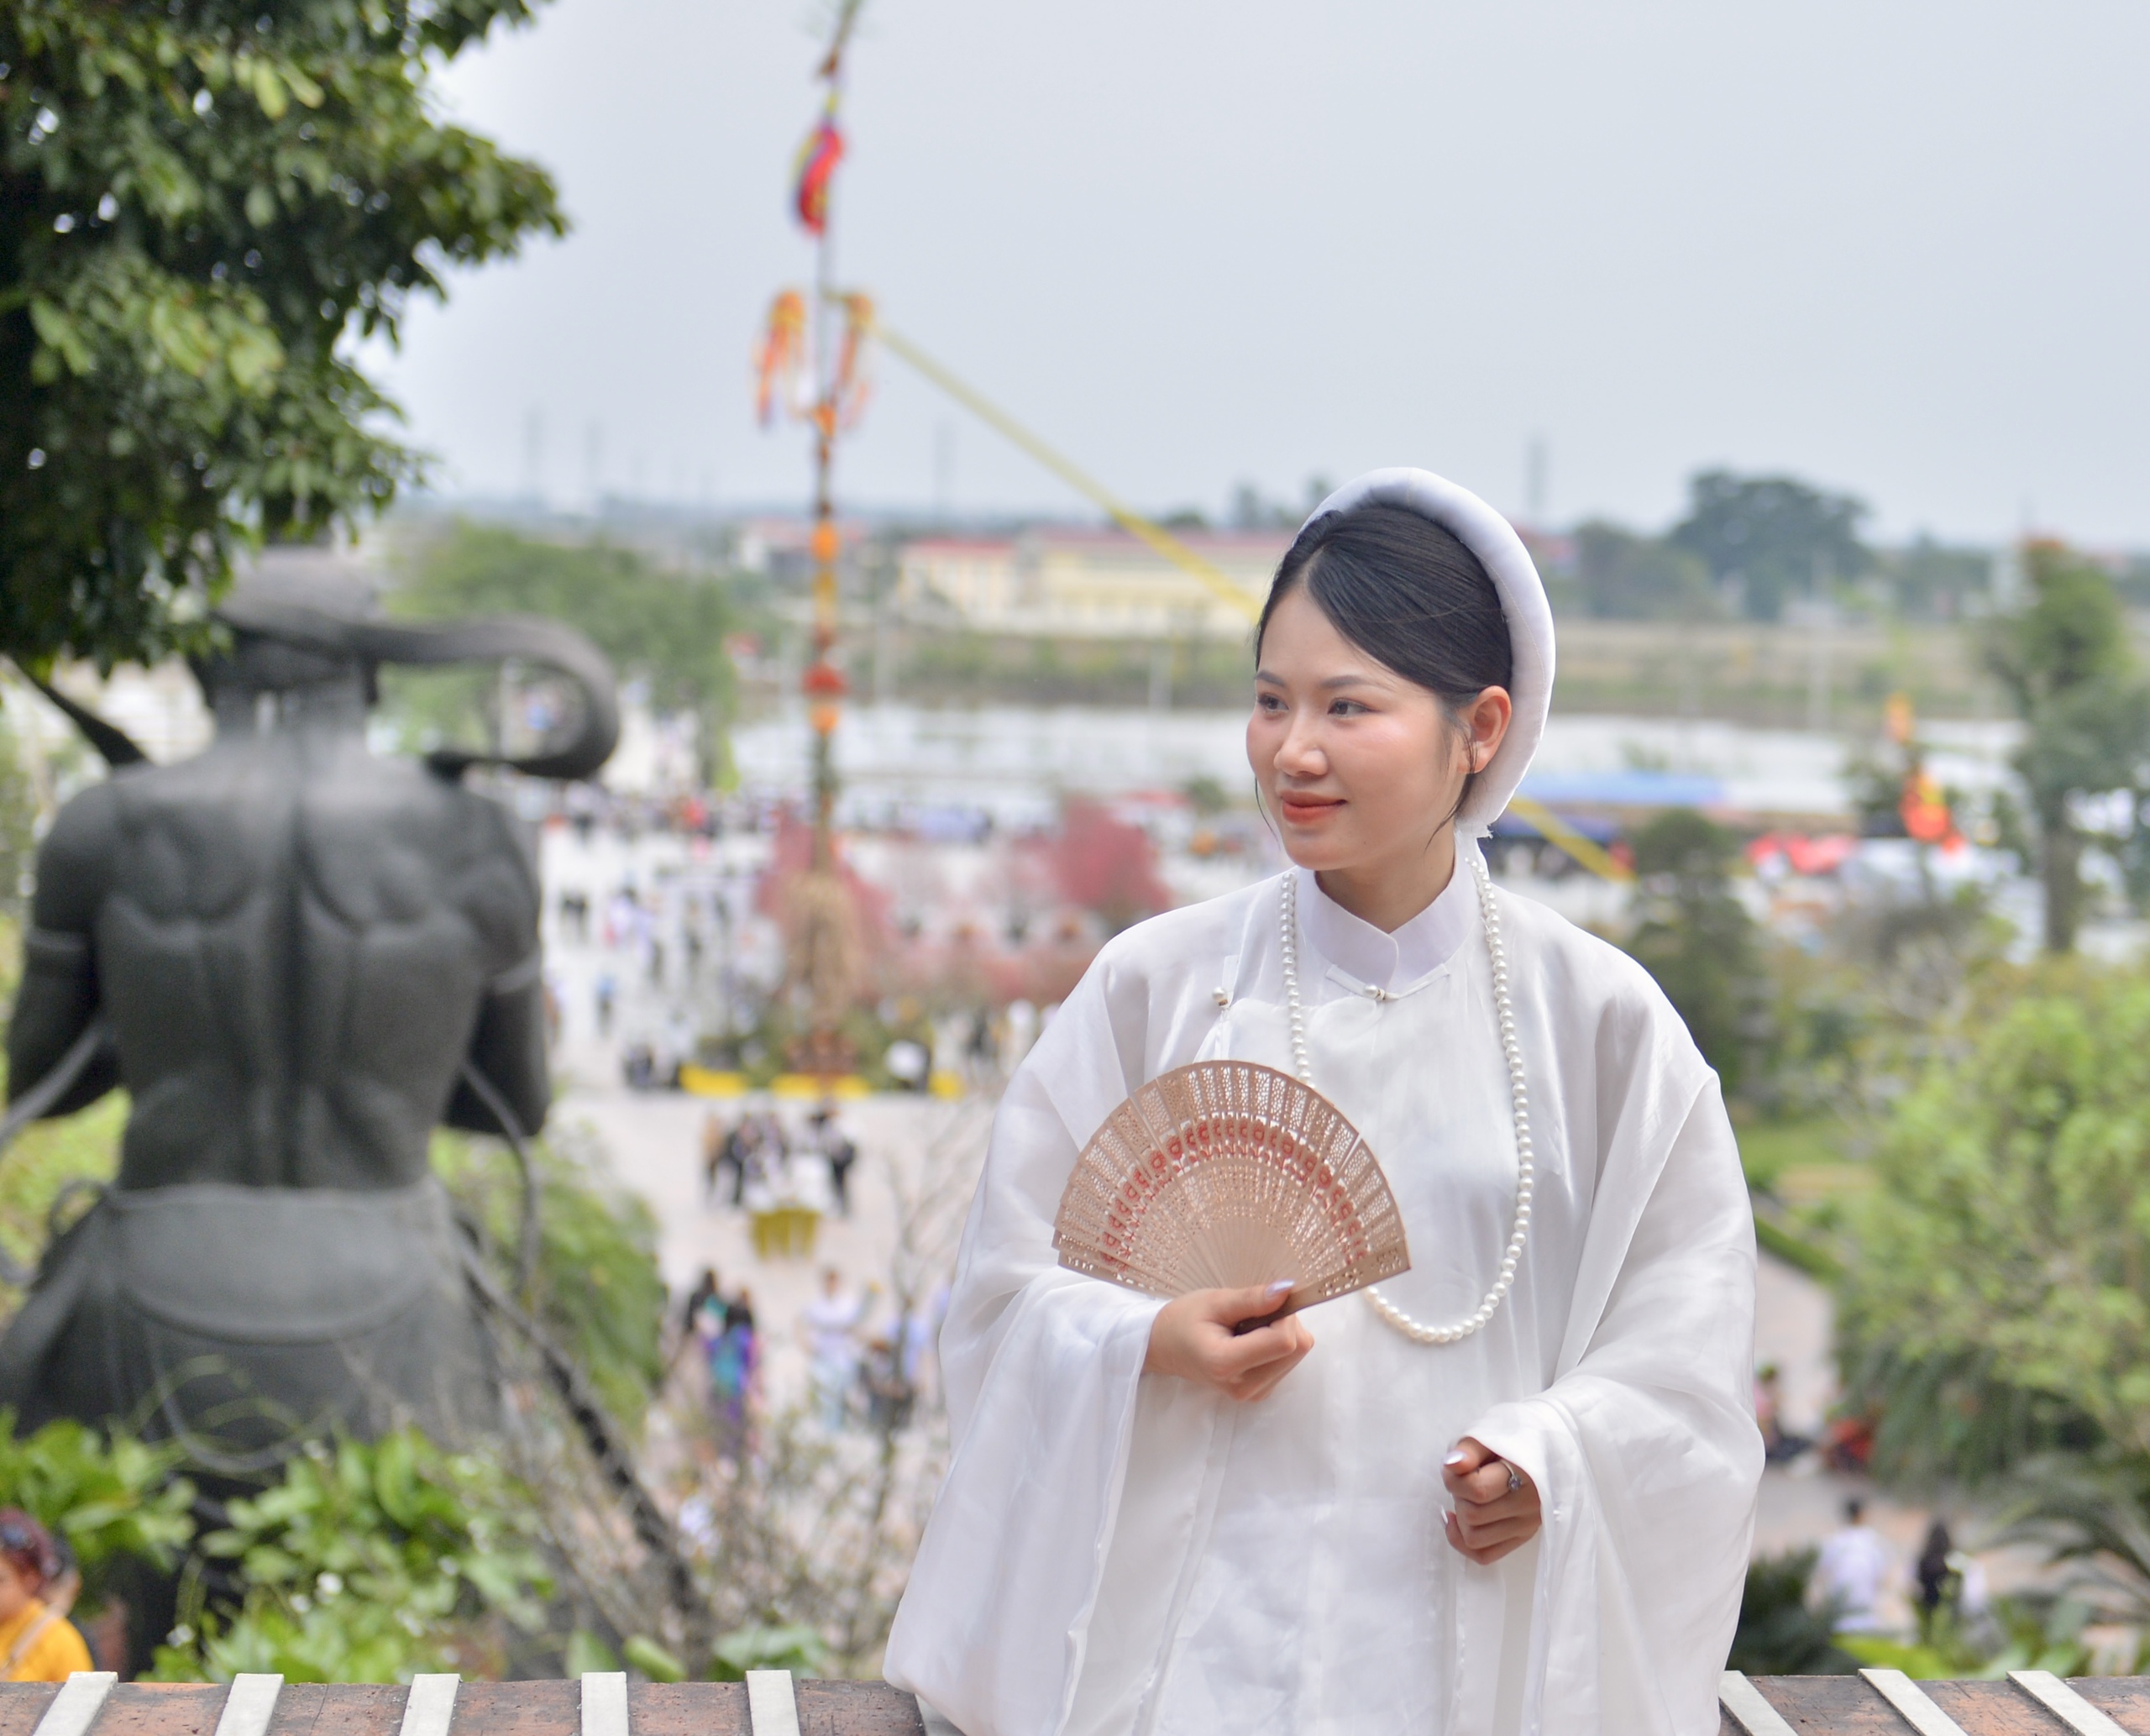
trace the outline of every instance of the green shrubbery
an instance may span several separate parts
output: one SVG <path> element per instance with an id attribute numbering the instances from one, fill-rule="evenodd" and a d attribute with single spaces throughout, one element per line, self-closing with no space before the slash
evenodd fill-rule
<path id="1" fill-rule="evenodd" d="M 1874 1470 L 1882 1480 L 1915 1494 L 1974 1493 L 2000 1539 L 2035 1544 L 2064 1568 L 2063 1596 L 2000 1602 L 1980 1632 L 1941 1622 L 1908 1659 L 1859 1649 L 1861 1660 L 1926 1673 L 1984 1674 L 2007 1667 L 2087 1668 L 2081 1630 L 2093 1617 L 2150 1628 L 2150 973 L 2065 959 L 1983 973 L 1954 1017 L 1940 1022 L 1879 1129 L 1869 1187 L 1843 1208 L 1838 1329 L 1845 1408 L 1874 1423 Z"/>
<path id="2" fill-rule="evenodd" d="M 160 1571 L 176 1566 L 194 1535 L 194 1487 L 181 1472 L 183 1461 L 176 1450 L 121 1437 L 109 1438 L 76 1422 L 56 1421 L 27 1436 L 17 1435 L 12 1416 L 0 1411 L 0 1505 L 19 1506 L 66 1543 L 82 1577 L 80 1608 L 92 1610 L 104 1604 L 123 1565 L 136 1561 Z"/>
<path id="3" fill-rule="evenodd" d="M 315 1443 L 256 1495 L 226 1503 L 223 1525 L 203 1532 L 201 1503 L 179 1450 L 59 1420 L 24 1437 L 0 1417 L 0 1504 L 20 1506 L 66 1541 L 82 1574 L 77 1614 L 92 1613 L 149 1574 L 179 1573 L 181 1618 L 145 1675 L 161 1681 L 225 1681 L 239 1671 L 272 1671 L 299 1681 L 396 1681 L 433 1669 L 499 1676 L 510 1643 L 543 1629 L 552 1586 L 538 1544 L 529 1495 L 490 1457 L 444 1453 L 411 1430 L 371 1442 Z"/>
<path id="4" fill-rule="evenodd" d="M 552 1589 L 528 1494 L 485 1455 L 446 1453 L 410 1429 L 372 1442 L 317 1442 L 290 1462 L 281 1480 L 256 1496 L 228 1503 L 228 1524 L 197 1537 L 181 1584 L 181 1623 L 157 1654 L 151 1677 L 165 1681 L 227 1680 L 240 1671 L 275 1672 L 299 1681 L 388 1681 L 434 1670 L 499 1676 L 511 1638 L 542 1630 Z"/>

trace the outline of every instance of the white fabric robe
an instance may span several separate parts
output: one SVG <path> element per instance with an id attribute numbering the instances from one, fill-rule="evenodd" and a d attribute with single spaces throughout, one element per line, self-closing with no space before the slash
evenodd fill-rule
<path id="1" fill-rule="evenodd" d="M 1157 1301 L 1057 1266 L 1051 1222 L 1080 1146 L 1135 1085 L 1181 1064 L 1227 1055 L 1289 1070 L 1276 880 L 1140 925 L 1107 946 L 1009 1085 L 968 1225 L 941 1350 L 955 1450 L 889 1641 L 884 1670 L 973 1736 L 1217 1736 L 1217 1732 L 1700 1736 L 1718 1728 L 1715 1690 L 1735 1623 L 1764 1453 L 1751 1408 L 1754 1229 L 1736 1149 L 1715 1078 L 1655 984 L 1623 954 L 1526 899 L 1498 893 L 1538 1163 L 1533 1230 L 1513 1293 L 1484 1331 L 1449 1347 L 1411 1342 L 1352 1295 L 1308 1311 L 1317 1346 L 1268 1399 L 1249 1406 L 1141 1368 Z M 1443 896 L 1392 938 L 1348 915 L 1300 873 L 1300 968 L 1313 1079 L 1368 1138 L 1403 1208 L 1413 1265 L 1382 1293 L 1421 1320 L 1466 1317 L 1491 1284 L 1509 1233 L 1517 1159 L 1476 884 L 1462 863 Z M 1542 1492 L 1540 1536 L 1492 1568 L 1470 1565 L 1444 1540 L 1441 1458 L 1466 1434 L 1525 1469 Z"/>

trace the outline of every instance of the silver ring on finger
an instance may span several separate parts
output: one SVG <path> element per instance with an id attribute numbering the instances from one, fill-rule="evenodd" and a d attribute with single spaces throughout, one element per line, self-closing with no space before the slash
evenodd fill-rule
<path id="1" fill-rule="evenodd" d="M 1508 1472 L 1507 1491 L 1511 1494 L 1519 1492 L 1523 1487 L 1523 1478 L 1517 1466 L 1513 1462 L 1504 1461 Z"/>

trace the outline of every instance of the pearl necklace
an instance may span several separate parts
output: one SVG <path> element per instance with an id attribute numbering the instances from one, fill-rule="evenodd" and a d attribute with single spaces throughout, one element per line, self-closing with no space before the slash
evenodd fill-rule
<path id="1" fill-rule="evenodd" d="M 1447 1326 L 1422 1323 L 1382 1298 L 1377 1288 L 1368 1287 L 1363 1293 L 1382 1319 L 1416 1342 L 1430 1345 L 1453 1344 L 1478 1331 L 1487 1324 L 1510 1292 L 1529 1236 L 1534 1182 L 1533 1142 L 1529 1127 L 1526 1079 L 1509 992 L 1507 957 L 1490 876 L 1481 855 L 1470 852 L 1487 943 L 1498 1026 L 1511 1083 L 1513 1120 L 1518 1157 L 1518 1178 L 1513 1229 L 1494 1283 L 1476 1310 L 1464 1320 Z M 1282 956 L 1293 1062 L 1299 1082 L 1313 1089 L 1298 970 L 1297 873 L 1287 869 L 1282 878 L 1280 906 Z M 1376 1000 L 1389 999 L 1385 991 L 1374 989 Z"/>

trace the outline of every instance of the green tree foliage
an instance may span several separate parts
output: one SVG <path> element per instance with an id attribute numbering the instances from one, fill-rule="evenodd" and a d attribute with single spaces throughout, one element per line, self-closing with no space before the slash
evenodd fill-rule
<path id="1" fill-rule="evenodd" d="M 1710 613 L 1714 603 L 1708 589 L 1709 571 L 1695 555 L 1660 538 L 1637 534 L 1610 523 L 1594 520 L 1582 524 L 1575 532 L 1574 580 L 1585 611 L 1593 617 L 1612 619 L 1691 619 Z"/>
<path id="2" fill-rule="evenodd" d="M 1628 951 L 1648 968 L 1680 1013 L 1705 1057 L 1717 1072 L 1728 1097 L 1762 1085 L 1769 1038 L 1770 988 L 1755 924 L 1731 889 L 1731 875 L 1738 858 L 1738 839 L 1693 810 L 1671 809 L 1652 821 L 1634 837 L 1639 920 L 1628 942 Z"/>
<path id="3" fill-rule="evenodd" d="M 1207 774 L 1199 774 L 1184 782 L 1181 791 L 1195 813 L 1205 818 L 1213 817 L 1225 811 L 1230 805 L 1231 795 L 1221 781 Z"/>
<path id="4" fill-rule="evenodd" d="M 349 354 L 359 338 L 395 339 L 411 296 L 443 294 L 445 269 L 511 254 L 529 233 L 564 229 L 551 183 L 540 170 L 442 120 L 429 87 L 433 71 L 501 22 L 526 19 L 529 0 L 196 0 L 173 6 L 0 0 L 0 651 L 38 666 L 59 655 L 149 661 L 183 639 L 239 546 L 254 538 L 306 538 L 383 503 L 419 469 L 418 455 L 381 431 L 390 406 Z"/>
<path id="5" fill-rule="evenodd" d="M 2080 863 L 2086 842 L 2104 842 L 2120 856 L 2138 898 L 2150 892 L 2150 838 L 2141 817 L 2145 794 L 2150 794 L 2150 690 L 2135 666 L 2118 593 L 2103 569 L 2057 543 L 2033 543 L 2022 551 L 2030 598 L 2025 608 L 1987 624 L 1985 658 L 2027 727 L 2015 763 L 2030 796 L 2037 827 L 2039 865 L 2044 894 L 2044 945 L 2056 953 L 2073 950 L 2085 903 Z M 2123 816 L 2100 837 L 2084 826 L 2081 809 L 2084 798 L 2124 791 Z"/>
<path id="6" fill-rule="evenodd" d="M 2150 981 L 2073 964 L 2048 967 L 2012 994 L 1991 993 L 1964 1019 L 1962 1046 L 1931 1061 L 1899 1103 L 1875 1159 L 1874 1183 L 1851 1217 L 1853 1258 L 1840 1299 L 1841 1357 L 1852 1402 L 1880 1414 L 1876 1464 L 1890 1475 L 1975 1479 L 2005 1471 L 2032 1453 L 2100 1445 L 2150 1456 Z"/>
<path id="7" fill-rule="evenodd" d="M 507 528 L 458 522 L 445 535 L 420 547 L 391 604 L 398 612 L 426 618 L 519 612 L 548 616 L 578 628 L 604 650 L 622 676 L 647 682 L 651 702 L 660 711 L 692 711 L 700 723 L 705 774 L 712 783 L 721 766 L 723 734 L 735 705 L 735 672 L 724 641 L 738 622 L 727 585 L 714 577 L 659 571 L 635 550 L 600 543 L 559 543 L 532 539 Z M 468 684 L 435 722 L 452 729 L 470 729 L 481 690 Z"/>
<path id="8" fill-rule="evenodd" d="M 205 1535 L 182 1591 L 182 1623 L 157 1654 L 152 1679 L 227 1681 L 241 1671 L 280 1673 L 291 1681 L 394 1681 L 422 1670 L 459 1670 L 500 1644 L 496 1624 L 530 1633 L 542 1626 L 551 1585 L 543 1570 L 530 1498 L 487 1457 L 444 1452 L 414 1431 L 397 1431 L 371 1443 L 320 1443 L 291 1463 L 279 1485 L 228 1504 L 229 1526 Z M 235 1605 L 218 1603 L 207 1591 L 216 1566 L 234 1569 L 242 1590 Z"/>
<path id="9" fill-rule="evenodd" d="M 1670 532 L 1667 541 L 1701 559 L 1713 581 L 1738 586 L 1746 615 L 1760 621 L 1778 619 L 1786 601 L 1865 570 L 1871 559 L 1857 532 L 1868 509 L 1853 496 L 1828 493 L 1790 477 L 1744 477 L 1725 470 L 1709 470 L 1691 478 L 1689 513 Z"/>

